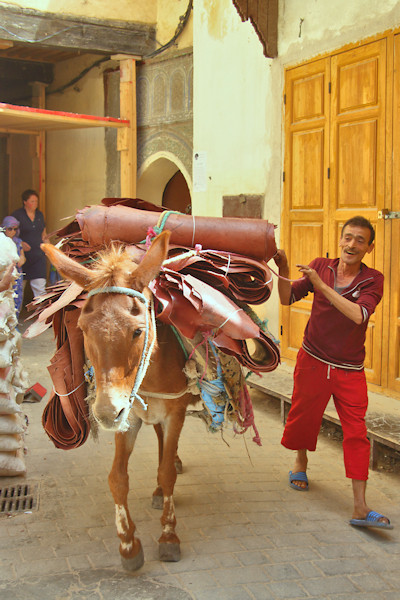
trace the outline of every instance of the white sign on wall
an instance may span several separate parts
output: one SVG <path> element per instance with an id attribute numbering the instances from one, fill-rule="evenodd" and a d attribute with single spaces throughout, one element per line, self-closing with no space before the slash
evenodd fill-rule
<path id="1" fill-rule="evenodd" d="M 193 192 L 203 192 L 207 191 L 207 152 L 203 151 L 199 151 L 194 153 L 193 160 Z"/>

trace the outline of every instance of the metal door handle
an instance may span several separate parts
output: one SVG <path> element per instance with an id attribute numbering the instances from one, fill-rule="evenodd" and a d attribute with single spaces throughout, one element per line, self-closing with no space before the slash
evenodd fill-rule
<path id="1" fill-rule="evenodd" d="M 400 211 L 391 211 L 385 208 L 379 211 L 378 212 L 378 219 L 386 219 L 384 220 L 391 219 L 400 219 Z"/>

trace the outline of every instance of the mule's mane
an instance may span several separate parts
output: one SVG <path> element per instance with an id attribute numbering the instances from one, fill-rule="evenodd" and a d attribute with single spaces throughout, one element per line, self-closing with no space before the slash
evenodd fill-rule
<path id="1" fill-rule="evenodd" d="M 89 289 L 93 289 L 111 286 L 123 286 L 127 285 L 131 278 L 133 272 L 137 269 L 137 265 L 133 260 L 123 245 L 116 246 L 115 244 L 98 253 L 92 272 L 93 278 Z"/>

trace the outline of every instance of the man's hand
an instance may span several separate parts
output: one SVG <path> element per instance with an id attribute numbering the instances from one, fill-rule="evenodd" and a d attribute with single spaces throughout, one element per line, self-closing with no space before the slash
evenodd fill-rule
<path id="1" fill-rule="evenodd" d="M 306 265 L 296 264 L 299 269 L 312 283 L 314 290 L 319 290 L 326 297 L 328 301 L 344 315 L 357 324 L 361 324 L 363 321 L 363 315 L 361 307 L 357 304 L 343 297 L 332 288 L 323 282 L 315 270 Z"/>
<path id="2" fill-rule="evenodd" d="M 298 267 L 300 272 L 310 280 L 315 290 L 316 289 L 321 289 L 323 284 L 323 283 L 316 271 L 307 265 L 297 264 L 296 267 Z"/>
<path id="3" fill-rule="evenodd" d="M 289 269 L 288 260 L 285 251 L 282 249 L 278 249 L 276 253 L 273 258 L 276 264 L 279 269 L 280 274 L 286 277 L 287 277 L 289 273 Z M 282 272 L 284 271 L 285 273 Z"/>

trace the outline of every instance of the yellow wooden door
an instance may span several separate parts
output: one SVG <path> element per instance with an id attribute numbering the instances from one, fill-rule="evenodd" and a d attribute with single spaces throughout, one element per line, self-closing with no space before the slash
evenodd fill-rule
<path id="1" fill-rule="evenodd" d="M 338 245 L 342 225 L 350 217 L 359 214 L 367 217 L 378 228 L 376 249 L 365 261 L 371 266 L 383 271 L 384 228 L 377 221 L 377 210 L 384 207 L 385 189 L 385 133 L 386 39 L 288 70 L 286 74 L 284 207 L 282 217 L 282 245 L 288 254 L 291 276 L 296 276 L 295 263 L 306 263 L 318 256 L 337 257 L 339 252 Z M 281 315 L 282 329 L 282 357 L 294 359 L 301 344 L 312 301 L 312 295 L 289 308 L 283 306 Z M 381 381 L 381 362 L 382 314 L 380 306 L 369 324 L 367 339 L 366 375 L 369 381 L 379 385 Z"/>
<path id="2" fill-rule="evenodd" d="M 386 235 L 390 238 L 388 267 L 390 275 L 390 303 L 389 320 L 390 334 L 388 338 L 388 388 L 400 392 L 400 263 L 400 218 L 383 221 Z M 393 144 L 392 151 L 393 159 L 392 182 L 392 211 L 400 213 L 400 36 L 396 35 L 394 39 L 394 70 L 393 93 Z M 386 286 L 389 283 L 386 278 Z"/>
<path id="3" fill-rule="evenodd" d="M 328 180 L 329 148 L 329 59 L 322 59 L 286 72 L 286 98 L 285 129 L 286 136 L 284 202 L 283 228 L 281 234 L 281 245 L 285 250 L 289 259 L 291 277 L 295 278 L 300 275 L 295 265 L 309 262 L 317 256 L 324 256 L 327 250 Z M 305 326 L 309 317 L 313 297 L 308 297 L 290 307 L 282 307 L 282 356 L 294 359 L 301 345 Z"/>
<path id="4" fill-rule="evenodd" d="M 376 229 L 375 250 L 364 259 L 368 265 L 383 272 L 384 268 L 384 240 L 385 230 L 377 219 L 378 211 L 384 207 L 385 199 L 385 169 L 386 147 L 385 142 L 386 112 L 386 38 L 331 57 L 331 134 L 330 157 L 331 170 L 329 212 L 329 256 L 338 255 L 338 244 L 342 226 L 347 219 L 358 214 L 368 218 Z M 368 381 L 381 386 L 382 360 L 382 301 L 374 315 L 370 318 L 366 338 L 366 351 L 365 370 Z"/>

